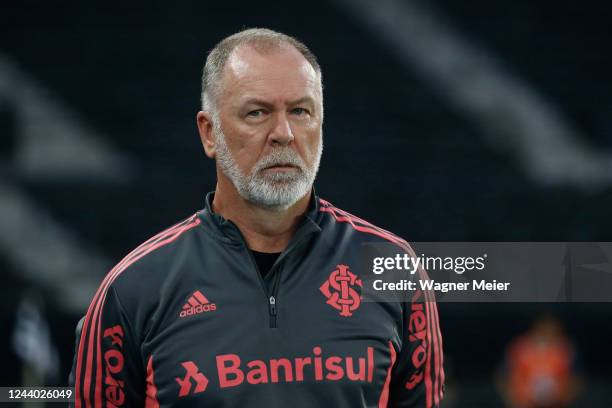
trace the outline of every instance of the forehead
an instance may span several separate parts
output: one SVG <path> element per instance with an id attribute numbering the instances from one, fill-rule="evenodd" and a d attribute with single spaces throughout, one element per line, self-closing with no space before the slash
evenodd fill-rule
<path id="1" fill-rule="evenodd" d="M 269 99 L 300 98 L 307 96 L 315 98 L 320 85 L 318 76 L 314 69 L 299 51 L 290 45 L 283 45 L 263 51 L 259 51 L 248 45 L 243 45 L 237 47 L 231 54 L 226 64 L 223 77 L 224 85 L 224 96 L 235 100 L 256 97 Z"/>

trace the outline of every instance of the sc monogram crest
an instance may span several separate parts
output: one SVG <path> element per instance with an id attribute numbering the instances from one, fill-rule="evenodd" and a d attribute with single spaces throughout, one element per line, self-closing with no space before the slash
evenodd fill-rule
<path id="1" fill-rule="evenodd" d="M 321 285 L 319 289 L 327 299 L 326 303 L 340 311 L 340 316 L 347 317 L 352 316 L 353 312 L 358 309 L 361 303 L 361 295 L 362 281 L 354 274 L 350 271 L 348 265 L 339 264 L 334 271 L 332 271 L 328 279 Z"/>

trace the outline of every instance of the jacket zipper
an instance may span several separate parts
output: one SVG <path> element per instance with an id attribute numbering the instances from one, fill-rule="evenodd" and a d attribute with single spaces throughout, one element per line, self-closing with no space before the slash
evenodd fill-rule
<path id="1" fill-rule="evenodd" d="M 274 278 L 274 282 L 272 288 L 272 294 L 268 297 L 270 324 L 270 328 L 277 328 L 277 313 L 278 291 L 280 282 L 280 278 L 282 269 L 275 272 Z M 272 273 L 279 261 L 277 260 L 268 273 Z"/>
<path id="2" fill-rule="evenodd" d="M 258 266 L 251 251 L 246 244 L 243 236 L 239 231 L 245 250 L 246 250 L 260 282 L 263 291 L 267 299 L 269 315 L 269 328 L 277 328 L 278 300 L 278 292 L 280 284 L 280 277 L 282 270 L 274 271 L 281 262 L 288 252 L 289 252 L 308 234 L 302 234 L 302 236 L 293 240 L 286 249 L 279 257 L 268 272 L 269 275 L 275 273 L 274 277 L 274 281 L 271 294 L 268 290 L 267 286 L 261 274 Z"/>
<path id="3" fill-rule="evenodd" d="M 275 296 L 270 296 L 269 298 L 269 302 L 270 322 L 270 328 L 276 328 L 277 326 L 276 317 L 277 313 L 276 306 L 276 300 Z"/>
<path id="4" fill-rule="evenodd" d="M 265 281 L 261 275 L 261 271 L 259 269 L 251 251 L 246 245 L 246 242 L 244 246 L 249 255 L 249 259 L 251 260 L 251 265 L 253 265 L 254 269 L 262 289 L 268 301 L 268 310 L 269 324 L 271 329 L 276 329 L 276 318 L 277 312 L 276 299 L 276 295 L 278 291 L 278 276 L 281 272 L 277 272 L 277 276 L 274 277 L 273 293 L 269 293 L 268 288 Z M 275 263 L 272 267 L 268 273 L 272 273 Z"/>

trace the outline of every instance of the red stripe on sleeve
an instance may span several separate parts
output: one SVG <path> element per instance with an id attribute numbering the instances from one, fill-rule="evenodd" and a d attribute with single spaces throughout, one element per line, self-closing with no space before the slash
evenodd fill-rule
<path id="1" fill-rule="evenodd" d="M 154 381 L 154 376 L 153 359 L 152 361 L 153 356 L 151 355 L 148 361 L 147 367 L 146 388 L 146 393 L 145 408 L 160 408 L 159 402 L 157 398 L 157 388 Z"/>
<path id="2" fill-rule="evenodd" d="M 436 355 L 437 365 L 436 381 L 437 387 L 436 392 L 440 401 L 442 400 L 444 393 L 443 384 L 444 386 L 443 351 L 442 337 L 439 323 L 439 317 L 436 304 L 433 308 L 435 320 L 433 328 L 435 331 L 435 335 L 439 342 Z"/>
<path id="3" fill-rule="evenodd" d="M 389 341 L 390 361 L 389 368 L 388 366 L 387 374 L 380 397 L 378 407 L 381 408 L 386 408 L 388 403 L 389 397 L 389 390 L 391 378 L 391 372 L 396 360 L 396 352 L 391 341 Z"/>
<path id="4" fill-rule="evenodd" d="M 85 407 L 91 408 L 91 399 L 90 395 L 92 378 L 92 368 L 95 350 L 93 342 L 95 336 L 97 341 L 97 362 L 95 398 L 95 407 L 101 407 L 102 403 L 101 392 L 101 378 L 100 331 L 102 306 L 106 298 L 108 288 L 118 275 L 130 265 L 152 251 L 171 242 L 185 231 L 201 223 L 196 214 L 188 219 L 158 234 L 141 245 L 129 254 L 109 272 L 98 289 L 88 309 L 81 333 L 77 358 L 77 364 L 75 386 L 75 407 L 81 408 L 81 400 L 84 393 Z M 85 377 L 83 383 L 83 390 L 81 390 L 81 378 L 83 359 L 83 351 L 87 340 L 87 347 L 85 369 Z"/>
<path id="5" fill-rule="evenodd" d="M 427 325 L 427 353 L 425 369 L 425 377 L 424 377 L 426 389 L 426 408 L 432 408 L 432 393 L 433 395 L 432 386 L 431 361 L 432 346 L 431 337 L 431 316 L 429 308 L 429 301 L 427 298 L 427 293 L 425 293 L 426 299 L 424 303 L 426 311 Z"/>
<path id="6" fill-rule="evenodd" d="M 196 218 L 194 222 L 181 227 L 172 235 L 165 239 L 158 242 L 154 245 L 147 249 L 140 255 L 124 265 L 121 269 L 117 271 L 105 290 L 101 304 L 103 304 L 105 300 L 108 288 L 112 282 L 119 275 L 132 264 L 151 252 L 174 241 L 184 232 L 200 224 L 200 220 Z M 98 313 L 100 317 L 97 324 L 97 362 L 95 399 L 96 403 L 95 408 L 102 407 L 102 400 L 101 396 L 102 384 L 102 372 L 101 349 L 101 315 L 102 311 L 101 307 Z"/>
<path id="7" fill-rule="evenodd" d="M 88 336 L 89 323 L 100 295 L 104 289 L 106 284 L 115 270 L 119 268 L 126 262 L 134 256 L 138 255 L 145 248 L 156 240 L 168 235 L 174 230 L 191 221 L 197 214 L 161 232 L 148 240 L 131 252 L 109 272 L 97 290 L 88 309 L 81 331 L 81 337 L 79 342 L 79 346 L 77 354 L 77 363 L 75 381 L 75 394 L 76 408 L 81 408 L 81 396 L 82 392 L 81 388 L 81 378 L 83 358 L 83 352 Z M 87 408 L 91 406 L 89 393 L 91 378 L 86 376 L 84 383 L 84 387 L 87 391 L 85 394 L 85 404 Z M 91 356 L 88 352 L 88 361 Z M 90 329 L 90 334 L 93 332 Z"/>

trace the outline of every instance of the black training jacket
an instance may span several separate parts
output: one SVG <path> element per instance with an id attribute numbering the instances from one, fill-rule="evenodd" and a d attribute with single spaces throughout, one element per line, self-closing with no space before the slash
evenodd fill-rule
<path id="1" fill-rule="evenodd" d="M 313 195 L 308 211 L 289 245 L 263 280 L 237 226 L 211 211 L 213 192 L 206 197 L 206 208 L 148 240 L 128 255 L 109 272 L 96 293 L 86 314 L 77 327 L 76 351 L 70 381 L 75 387 L 76 407 L 292 407 L 435 407 L 441 402 L 444 382 L 442 343 L 436 306 L 430 294 L 418 292 L 405 301 L 389 302 L 364 302 L 361 296 L 362 282 L 356 271 L 363 243 L 391 242 L 412 253 L 405 241 L 344 211 Z"/>

